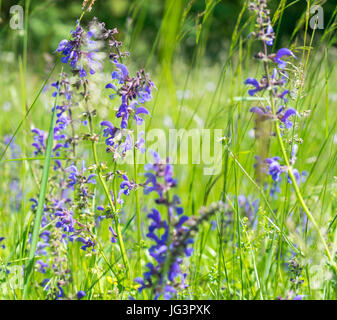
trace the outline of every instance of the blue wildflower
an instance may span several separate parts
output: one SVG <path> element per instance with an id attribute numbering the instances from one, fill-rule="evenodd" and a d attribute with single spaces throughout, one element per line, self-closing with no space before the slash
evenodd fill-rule
<path id="1" fill-rule="evenodd" d="M 40 266 L 39 272 L 44 273 L 42 274 L 46 273 L 46 269 L 49 265 L 43 261 L 42 260 L 38 260 L 37 259 L 36 264 L 39 264 Z"/>
<path id="2" fill-rule="evenodd" d="M 265 159 L 265 163 L 269 164 L 268 169 L 269 170 L 268 172 L 271 176 L 274 181 L 278 181 L 282 172 L 285 172 L 285 169 L 279 164 L 280 158 L 278 157 L 272 157 L 274 158 L 269 158 Z"/>
<path id="3" fill-rule="evenodd" d="M 173 167 L 167 162 L 162 162 L 158 154 L 153 151 L 154 163 L 146 166 L 146 170 L 152 171 L 146 173 L 147 180 L 144 190 L 145 194 L 155 192 L 160 196 L 156 200 L 157 205 L 165 205 L 168 209 L 169 214 L 167 220 L 163 219 L 159 211 L 153 208 L 147 217 L 151 220 L 147 237 L 153 241 L 153 245 L 149 248 L 149 252 L 152 258 L 156 261 L 155 265 L 151 263 L 147 264 L 148 271 L 143 274 L 143 278 L 136 278 L 134 281 L 140 284 L 139 293 L 146 288 L 152 288 L 155 300 L 162 295 L 164 299 L 171 299 L 176 293 L 178 288 L 186 288 L 185 279 L 186 275 L 182 272 L 181 265 L 183 262 L 183 256 L 189 257 L 193 251 L 190 246 L 194 240 L 188 236 L 185 240 L 184 236 L 190 229 L 184 225 L 189 218 L 183 215 L 183 210 L 180 206 L 180 199 L 176 194 L 170 202 L 167 195 L 169 190 L 176 186 L 176 181 L 173 177 Z M 167 275 L 164 271 L 165 266 L 168 266 Z M 170 224 L 172 228 L 170 233 Z"/>
<path id="4" fill-rule="evenodd" d="M 290 56 L 296 59 L 296 56 L 290 50 L 286 48 L 283 48 L 279 50 L 278 51 L 273 59 L 275 63 L 277 63 L 279 68 L 282 69 L 283 69 L 286 67 L 287 63 L 286 61 L 280 59 L 284 58 L 282 57 L 286 57 Z"/>
<path id="5" fill-rule="evenodd" d="M 253 96 L 258 92 L 262 91 L 265 88 L 260 85 L 260 83 L 254 78 L 247 78 L 245 82 L 246 85 L 250 85 L 254 87 L 255 87 L 255 89 L 251 89 L 248 91 L 249 95 Z"/>
<path id="6" fill-rule="evenodd" d="M 77 291 L 77 295 L 76 295 L 78 300 L 79 300 L 83 299 L 86 295 L 87 294 L 83 291 L 81 289 L 78 293 Z"/>

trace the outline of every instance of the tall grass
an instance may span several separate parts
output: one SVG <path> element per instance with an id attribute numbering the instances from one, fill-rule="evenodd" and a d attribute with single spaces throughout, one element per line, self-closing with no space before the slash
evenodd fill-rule
<path id="1" fill-rule="evenodd" d="M 300 112 L 312 110 L 299 124 L 297 136 L 291 135 L 292 142 L 298 138 L 303 139 L 296 163 L 298 170 L 308 172 L 307 180 L 298 189 L 283 183 L 278 198 L 274 198 L 256 181 L 254 165 L 255 156 L 259 149 L 250 131 L 254 128 L 254 119 L 249 111 L 252 102 L 243 83 L 246 78 L 261 73 L 261 67 L 250 60 L 255 44 L 246 36 L 253 30 L 254 22 L 247 14 L 248 1 L 242 1 L 242 10 L 233 29 L 232 38 L 226 42 L 227 51 L 221 54 L 221 61 L 207 57 L 207 47 L 213 11 L 219 1 L 205 1 L 205 10 L 194 32 L 196 45 L 189 61 L 182 59 L 180 44 L 186 40 L 191 15 L 190 6 L 194 2 L 166 0 L 163 5 L 162 22 L 148 56 L 143 57 L 143 64 L 149 67 L 157 89 L 149 109 L 152 116 L 145 129 L 165 128 L 167 135 L 170 128 L 194 128 L 223 129 L 224 137 L 221 172 L 214 176 L 204 176 L 202 164 L 175 165 L 175 175 L 179 179 L 178 191 L 187 216 L 199 216 L 199 208 L 220 200 L 228 203 L 231 220 L 226 223 L 228 217 L 225 212 L 218 212 L 212 221 L 202 223 L 196 236 L 193 255 L 184 267 L 188 275 L 188 288 L 179 293 L 178 299 L 261 299 L 292 298 L 296 295 L 303 295 L 305 299 L 336 299 L 336 279 L 331 267 L 337 247 L 337 216 L 336 131 L 337 119 L 335 107 L 337 102 L 336 43 L 337 8 L 323 30 L 312 31 L 309 26 L 309 8 L 318 1 L 308 1 L 308 7 L 299 20 L 290 39 L 281 39 L 285 42 L 295 43 L 294 49 L 299 58 L 292 80 L 299 83 L 298 97 L 291 103 Z M 0 293 L 2 299 L 45 299 L 47 292 L 39 285 L 44 276 L 37 272 L 31 277 L 36 246 L 40 230 L 39 220 L 48 184 L 50 153 L 43 157 L 32 157 L 29 128 L 33 125 L 52 130 L 53 116 L 49 111 L 51 101 L 42 90 L 51 78 L 56 78 L 59 66 L 55 65 L 49 75 L 36 75 L 29 63 L 29 31 L 23 38 L 23 52 L 7 63 L 0 63 L 1 85 L 0 107 L 3 115 L 0 119 L 1 150 L 0 155 L 0 237 L 4 235 L 6 248 L 0 250 L 0 261 L 3 266 L 26 265 L 24 289 L 11 289 L 8 274 L 0 273 L 8 290 Z M 145 264 L 152 260 L 147 252 L 150 244 L 146 237 L 148 222 L 143 208 L 150 208 L 153 200 L 150 196 L 145 198 L 139 190 L 131 196 L 120 216 L 120 234 L 125 244 L 125 252 L 110 244 L 108 228 L 99 229 L 99 249 L 95 255 L 86 257 L 76 243 L 70 245 L 67 252 L 68 266 L 73 279 L 67 293 L 70 298 L 80 289 L 86 292 L 86 299 L 127 299 L 130 294 L 140 299 L 148 297 L 137 293 L 137 284 L 131 280 L 142 274 Z M 142 29 L 149 1 L 136 2 L 130 10 L 130 16 L 138 17 L 131 31 L 130 49 L 135 50 L 141 40 Z M 253 229 L 238 201 L 240 194 L 260 200 L 257 213 L 258 223 Z M 273 24 L 280 26 L 289 6 L 297 6 L 297 1 L 281 1 L 273 15 Z M 282 154 L 288 157 L 291 150 L 272 140 L 268 155 Z M 122 167 L 134 176 L 138 183 L 143 182 L 144 165 Z M 101 144 L 90 159 L 97 163 L 110 161 Z M 38 213 L 33 217 L 27 200 L 36 193 L 40 193 Z M 298 284 L 291 280 L 296 276 L 289 263 L 292 259 L 302 268 L 299 277 L 304 283 Z M 126 265 L 129 260 L 129 276 L 120 274 L 120 264 Z M 14 156 L 11 147 L 15 142 L 21 147 L 20 154 Z M 106 108 L 107 118 L 114 114 L 98 101 L 95 108 Z M 27 244 L 30 225 L 34 225 L 31 244 Z M 101 179 L 102 185 L 96 187 L 95 194 L 103 192 L 105 182 Z M 29 27 L 29 10 L 26 10 L 26 32 Z M 3 142 L 5 134 L 13 136 L 7 143 Z M 314 219 L 306 220 L 303 212 L 303 202 L 305 212 Z M 0 54 L 2 62 L 6 57 L 4 48 Z M 20 182 L 19 186 L 10 186 L 17 178 Z M 15 196 L 22 193 L 22 199 L 16 203 Z M 327 259 L 324 251 L 329 252 L 331 259 Z M 89 144 L 85 146 L 88 152 L 92 149 Z M 275 32 L 280 36 L 278 27 Z"/>

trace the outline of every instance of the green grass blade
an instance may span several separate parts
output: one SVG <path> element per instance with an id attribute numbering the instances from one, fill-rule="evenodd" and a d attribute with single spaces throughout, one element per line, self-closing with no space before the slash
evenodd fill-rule
<path id="1" fill-rule="evenodd" d="M 32 234 L 31 243 L 28 262 L 26 266 L 24 284 L 24 291 L 23 298 L 26 299 L 27 292 L 29 285 L 29 281 L 31 277 L 34 263 L 35 254 L 39 237 L 39 234 L 44 206 L 45 199 L 47 190 L 49 172 L 52 153 L 54 126 L 56 114 L 57 97 L 56 97 L 51 119 L 50 127 L 48 137 L 46 149 L 46 153 L 43 170 L 37 208 L 34 226 Z"/>
<path id="2" fill-rule="evenodd" d="M 29 114 L 35 105 L 43 90 L 50 78 L 54 71 L 56 67 L 57 63 L 55 63 L 52 69 L 48 75 L 46 79 L 40 89 L 38 93 L 33 102 L 27 111 L 24 117 L 21 121 L 16 129 L 13 134 L 10 140 L 7 145 L 6 145 L 4 150 L 1 154 L 0 156 L 0 160 L 1 162 L 6 153 L 9 147 L 19 131 L 22 126 L 27 118 Z"/>

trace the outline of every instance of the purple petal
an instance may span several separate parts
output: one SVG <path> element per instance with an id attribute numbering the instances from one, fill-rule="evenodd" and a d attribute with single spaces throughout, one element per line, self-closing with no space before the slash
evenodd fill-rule
<path id="1" fill-rule="evenodd" d="M 137 109 L 135 113 L 136 115 L 141 114 L 149 114 L 148 110 L 144 107 L 141 107 L 137 108 Z"/>
<path id="2" fill-rule="evenodd" d="M 262 116 L 263 115 L 266 113 L 259 107 L 254 107 L 250 109 L 250 112 L 255 113 L 256 113 Z"/>
<path id="3" fill-rule="evenodd" d="M 275 59 L 280 59 L 285 56 L 291 56 L 295 58 L 296 58 L 294 54 L 290 50 L 286 48 L 283 48 L 279 50 L 278 51 L 276 55 Z"/>
<path id="4" fill-rule="evenodd" d="M 294 109 L 292 108 L 288 108 L 290 109 L 287 109 L 282 119 L 283 122 L 285 122 L 290 116 L 298 114 L 296 113 L 298 112 Z"/>
<path id="5" fill-rule="evenodd" d="M 114 128 L 114 127 L 111 122 L 106 120 L 107 121 L 103 121 L 99 124 L 102 126 L 106 126 L 110 128 L 112 131 Z"/>

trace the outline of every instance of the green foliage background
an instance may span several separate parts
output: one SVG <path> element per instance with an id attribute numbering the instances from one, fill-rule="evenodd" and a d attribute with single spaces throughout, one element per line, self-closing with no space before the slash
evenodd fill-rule
<path id="1" fill-rule="evenodd" d="M 183 9 L 192 5 L 182 26 L 182 32 L 179 36 L 181 47 L 187 58 L 191 58 L 192 51 L 196 46 L 196 37 L 201 26 L 207 3 L 215 2 L 216 4 L 207 21 L 202 27 L 206 37 L 206 53 L 213 58 L 219 58 L 223 52 L 225 44 L 231 40 L 232 32 L 244 1 L 240 0 L 218 0 L 214 1 L 196 0 L 184 0 L 180 1 L 162 0 L 111 0 L 103 1 L 97 0 L 95 4 L 95 10 L 84 18 L 84 23 L 88 22 L 94 14 L 110 28 L 116 27 L 120 30 L 122 39 L 128 38 L 129 47 L 137 46 L 139 55 L 150 48 L 155 41 L 157 33 L 161 26 L 165 13 L 165 8 L 171 3 L 181 3 Z M 73 1 L 65 0 L 49 0 L 41 1 L 31 0 L 30 4 L 29 29 L 29 50 L 30 54 L 42 52 L 52 52 L 57 46 L 59 40 L 66 37 L 73 26 L 75 19 L 80 15 L 82 0 Z M 18 4 L 25 6 L 25 1 L 0 0 L 1 15 L 0 24 L 0 49 L 5 49 L 18 51 L 22 42 L 19 38 L 24 35 L 9 29 L 9 22 L 11 17 L 9 11 L 11 6 Z M 307 5 L 307 1 L 301 0 L 287 1 L 288 6 L 284 12 L 279 30 L 282 37 L 278 41 L 289 39 L 300 22 Z M 323 6 L 326 23 L 331 18 L 335 5 L 333 0 L 313 1 Z M 282 1 L 276 0 L 270 0 L 269 5 L 273 12 Z M 176 13 L 180 19 L 183 14 L 182 10 Z M 244 13 L 244 22 L 248 17 L 247 11 Z"/>
<path id="2" fill-rule="evenodd" d="M 254 23 L 246 8 L 242 9 L 244 1 L 188 0 L 121 0 L 107 1 L 97 0 L 93 11 L 85 16 L 84 24 L 95 15 L 109 26 L 120 28 L 120 38 L 131 53 L 130 68 L 146 67 L 158 89 L 149 107 L 152 116 L 147 123 L 149 128 L 170 128 L 164 123 L 168 119 L 174 128 L 223 128 L 231 139 L 230 147 L 236 157 L 228 157 L 228 163 L 218 176 L 204 176 L 202 167 L 192 164 L 175 166 L 175 174 L 179 182 L 178 192 L 181 196 L 186 213 L 190 216 L 197 216 L 201 206 L 219 200 L 226 192 L 237 197 L 241 194 L 262 198 L 254 183 L 256 143 L 249 133 L 254 127 L 254 120 L 249 110 L 254 102 L 249 99 L 244 81 L 248 77 L 262 75 L 261 66 L 254 61 L 255 43 L 247 37 Z M 243 212 L 236 206 L 233 224 L 226 229 L 223 235 L 206 222 L 196 237 L 195 253 L 187 266 L 190 277 L 190 288 L 181 294 L 180 299 L 274 299 L 279 296 L 288 298 L 290 290 L 311 299 L 337 299 L 336 278 L 330 281 L 330 271 L 320 239 L 309 222 L 303 231 L 303 212 L 290 185 L 283 183 L 279 199 L 269 198 L 261 203 L 258 214 L 260 223 L 257 232 L 248 225 Z M 61 39 L 67 38 L 81 12 L 81 1 L 48 0 L 0 1 L 1 14 L 0 33 L 0 106 L 4 116 L 0 116 L 0 136 L 4 137 L 18 130 L 16 141 L 22 148 L 18 160 L 9 150 L 1 162 L 0 197 L 0 236 L 6 236 L 6 249 L 0 252 L 0 262 L 21 265 L 27 258 L 26 229 L 33 217 L 28 199 L 43 189 L 34 175 L 34 168 L 40 164 L 40 159 L 31 159 L 31 126 L 48 130 L 51 103 L 50 92 L 41 93 L 44 82 L 56 57 L 52 54 Z M 305 18 L 306 0 L 270 1 L 272 12 L 280 15 L 277 47 L 291 45 L 298 58 L 290 78 L 292 88 L 305 79 L 303 96 L 290 102 L 300 112 L 311 110 L 310 115 L 298 121 L 297 135 L 304 141 L 300 148 L 295 168 L 309 172 L 309 178 L 301 190 L 306 202 L 312 211 L 333 252 L 337 251 L 337 196 L 336 107 L 337 95 L 336 4 L 334 0 L 309 2 L 324 5 L 326 28 L 313 33 L 311 29 L 305 30 Z M 67 252 L 74 280 L 66 295 L 71 298 L 79 289 L 86 290 L 88 299 L 127 299 L 130 292 L 136 291 L 135 283 L 125 281 L 123 291 L 115 284 L 112 274 L 101 255 L 88 258 L 82 254 L 77 243 Z M 127 223 L 134 213 L 136 199 L 132 194 L 121 217 L 132 269 L 137 276 L 135 222 Z M 27 22 L 28 32 L 10 30 L 9 25 L 9 7 L 19 4 L 31 4 Z M 295 257 L 303 267 L 303 285 L 295 289 L 292 281 L 293 275 L 286 265 L 295 252 L 278 230 L 282 231 L 304 254 Z M 27 294 L 29 299 L 44 299 L 47 295 L 38 284 L 43 280 L 42 275 L 36 272 Z M 95 96 L 95 107 L 107 119 L 114 117 L 114 112 L 105 96 Z M 109 261 L 119 254 L 110 244 L 110 235 L 106 225 L 99 234 Z M 145 254 L 150 243 L 145 236 L 148 222 L 145 216 L 142 221 L 145 245 L 142 251 L 143 265 L 151 259 Z M 22 299 L 22 291 L 0 292 L 0 298 Z M 270 147 L 270 155 L 280 155 L 280 147 L 274 139 Z M 153 206 L 153 199 L 141 197 L 141 208 Z M 110 161 L 102 144 L 98 151 L 101 161 Z M 278 231 L 269 224 L 267 218 L 275 221 Z M 24 190 L 24 197 L 17 199 L 18 190 Z M 269 208 L 275 209 L 276 219 L 271 216 Z M 283 3 L 290 6 L 277 10 L 277 6 Z M 60 69 L 56 69 L 51 79 L 55 79 Z M 36 104 L 29 115 L 26 110 Z M 214 218 L 219 222 L 223 217 L 219 215 Z M 1 140 L 1 152 L 6 149 Z M 187 96 L 179 99 L 178 92 Z M 243 15 L 236 27 L 241 11 Z M 95 124 L 99 127 L 99 116 Z"/>

